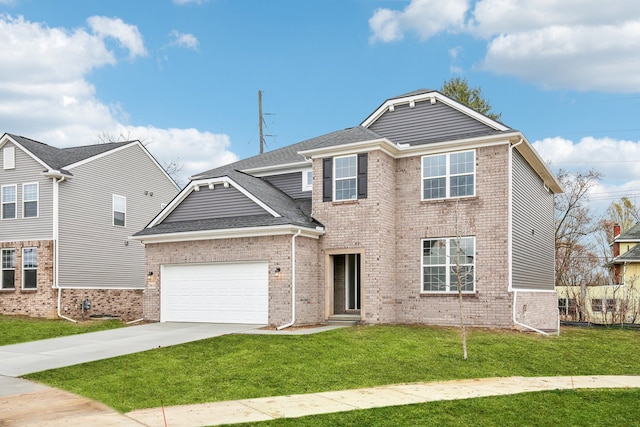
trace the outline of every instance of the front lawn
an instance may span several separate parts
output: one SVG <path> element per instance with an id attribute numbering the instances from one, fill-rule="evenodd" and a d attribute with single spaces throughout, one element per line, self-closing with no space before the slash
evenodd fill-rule
<path id="1" fill-rule="evenodd" d="M 605 375 L 637 375 L 640 371 L 640 331 L 613 329 L 564 329 L 561 336 L 546 337 L 530 333 L 474 329 L 468 332 L 469 360 L 463 361 L 458 329 L 417 326 L 360 326 L 304 336 L 231 335 L 29 375 L 28 378 L 92 398 L 124 412 L 142 408 L 356 388 L 397 383 L 506 376 Z"/>
<path id="2" fill-rule="evenodd" d="M 45 339 L 71 335 L 104 330 L 117 328 L 125 325 L 118 320 L 100 321 L 88 321 L 75 324 L 65 320 L 56 320 L 32 318 L 20 316 L 12 316 L 0 315 L 0 346 Z"/>
<path id="3" fill-rule="evenodd" d="M 284 427 L 365 426 L 369 427 L 386 426 L 481 426 L 485 427 L 522 426 L 540 427 L 549 426 L 640 426 L 640 416 L 637 405 L 640 400 L 640 389 L 631 390 L 596 390 L 550 391 L 452 401 L 442 401 L 411 405 L 389 407 L 286 419 L 286 418 L 266 422 L 237 424 L 237 426 Z"/>

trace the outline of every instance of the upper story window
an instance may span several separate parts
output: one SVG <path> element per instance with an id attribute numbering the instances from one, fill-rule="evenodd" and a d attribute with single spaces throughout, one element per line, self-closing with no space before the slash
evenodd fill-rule
<path id="1" fill-rule="evenodd" d="M 345 200 L 355 200 L 357 197 L 357 155 L 351 155 L 353 156 L 339 157 L 334 158 L 334 200 L 338 201 Z"/>
<path id="2" fill-rule="evenodd" d="M 37 270 L 38 266 L 37 257 L 37 248 L 23 248 L 22 256 L 23 260 L 23 274 L 22 285 L 24 289 L 37 289 Z"/>
<path id="3" fill-rule="evenodd" d="M 5 170 L 8 169 L 14 169 L 15 167 L 15 147 L 11 146 L 12 147 L 5 147 L 3 150 L 3 167 Z"/>
<path id="4" fill-rule="evenodd" d="M 422 292 L 431 292 L 442 293 L 457 292 L 459 282 L 462 292 L 474 292 L 475 288 L 475 237 L 470 237 L 456 238 L 424 239 L 422 247 L 422 267 L 423 271 Z"/>
<path id="5" fill-rule="evenodd" d="M 460 152 L 427 156 L 422 157 L 422 172 L 423 200 L 451 198 L 470 196 L 475 196 L 475 151 Z"/>
<path id="6" fill-rule="evenodd" d="M 367 187 L 368 153 L 360 153 L 362 154 L 323 159 L 323 201 L 343 201 L 361 199 L 367 198 Z"/>
<path id="7" fill-rule="evenodd" d="M 126 197 L 117 195 L 113 195 L 113 202 L 112 206 L 113 212 L 113 225 L 118 226 L 125 226 L 126 212 Z"/>
<path id="8" fill-rule="evenodd" d="M 38 217 L 39 186 L 39 183 L 31 183 L 27 184 L 23 184 L 23 217 L 26 218 L 34 217 Z"/>
<path id="9" fill-rule="evenodd" d="M 302 171 L 302 191 L 312 191 L 312 170 L 310 169 Z"/>
<path id="10" fill-rule="evenodd" d="M 17 186 L 15 184 L 11 185 L 4 185 L 1 187 L 2 207 L 2 219 L 15 219 L 16 217 Z"/>
<path id="11" fill-rule="evenodd" d="M 1 254 L 1 272 L 2 276 L 1 283 L 1 289 L 15 289 L 15 249 L 11 248 L 8 249 L 2 249 Z"/>

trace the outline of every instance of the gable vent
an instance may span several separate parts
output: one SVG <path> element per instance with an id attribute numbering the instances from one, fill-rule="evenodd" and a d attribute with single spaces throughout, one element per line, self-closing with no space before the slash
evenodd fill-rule
<path id="1" fill-rule="evenodd" d="M 15 167 L 15 147 L 11 146 L 12 147 L 5 147 L 3 150 L 3 165 L 4 169 L 14 169 Z"/>

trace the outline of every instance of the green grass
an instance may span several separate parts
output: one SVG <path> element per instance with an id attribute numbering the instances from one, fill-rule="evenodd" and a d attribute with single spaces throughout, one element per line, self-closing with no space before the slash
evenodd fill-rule
<path id="1" fill-rule="evenodd" d="M 605 375 L 637 375 L 640 371 L 640 331 L 613 329 L 565 329 L 561 336 L 546 337 L 535 334 L 475 329 L 468 332 L 469 361 L 462 360 L 459 330 L 419 326 L 365 326 L 330 331 L 307 336 L 231 335 L 29 375 L 28 378 L 92 398 L 124 412 L 142 408 L 355 388 L 409 382 L 508 376 Z"/>
<path id="2" fill-rule="evenodd" d="M 266 422 L 237 424 L 238 426 L 283 427 L 366 426 L 492 426 L 520 426 L 524 427 L 565 426 L 640 426 L 639 404 L 640 400 L 640 389 L 630 390 L 588 390 L 536 392 L 509 396 L 491 397 L 452 401 L 444 401 L 413 405 L 389 407 L 313 416 L 291 419 L 280 419 Z"/>
<path id="3" fill-rule="evenodd" d="M 71 335 L 117 328 L 124 326 L 119 320 L 99 321 L 93 321 L 75 324 L 65 320 L 54 320 L 30 318 L 18 316 L 12 316 L 0 315 L 0 346 L 45 339 Z"/>

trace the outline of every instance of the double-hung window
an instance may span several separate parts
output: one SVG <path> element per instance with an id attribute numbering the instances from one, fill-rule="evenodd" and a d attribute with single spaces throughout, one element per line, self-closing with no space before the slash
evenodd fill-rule
<path id="1" fill-rule="evenodd" d="M 334 158 L 334 193 L 335 195 L 334 200 L 338 201 L 349 200 L 353 200 L 357 199 L 357 155 L 349 155 L 351 156 L 339 157 Z"/>
<path id="2" fill-rule="evenodd" d="M 2 274 L 1 289 L 15 289 L 15 249 L 11 248 L 6 249 L 1 249 L 1 260 Z"/>
<path id="3" fill-rule="evenodd" d="M 23 277 L 22 281 L 22 285 L 24 289 L 37 289 L 37 270 L 38 266 L 37 255 L 37 248 L 23 248 L 22 254 L 23 264 L 23 271 L 22 273 Z"/>
<path id="4" fill-rule="evenodd" d="M 463 292 L 475 292 L 475 237 L 462 237 L 456 238 L 424 239 L 422 243 L 422 292 L 427 293 L 431 292 L 442 293 L 457 292 L 459 283 Z"/>
<path id="5" fill-rule="evenodd" d="M 112 205 L 113 215 L 112 214 L 113 220 L 113 225 L 118 226 L 125 226 L 126 214 L 126 197 L 117 195 L 113 195 L 113 201 Z"/>
<path id="6" fill-rule="evenodd" d="M 38 217 L 39 184 L 37 183 L 31 183 L 27 184 L 23 184 L 23 218 Z"/>
<path id="7" fill-rule="evenodd" d="M 308 170 L 303 170 L 302 173 L 302 191 L 312 191 L 312 181 L 313 177 L 311 168 Z"/>
<path id="8" fill-rule="evenodd" d="M 2 219 L 16 219 L 17 191 L 17 187 L 14 183 L 13 185 L 4 185 L 1 187 L 2 207 Z"/>
<path id="9" fill-rule="evenodd" d="M 426 156 L 422 157 L 422 200 L 453 198 L 471 196 L 475 196 L 475 151 L 460 152 Z"/>

